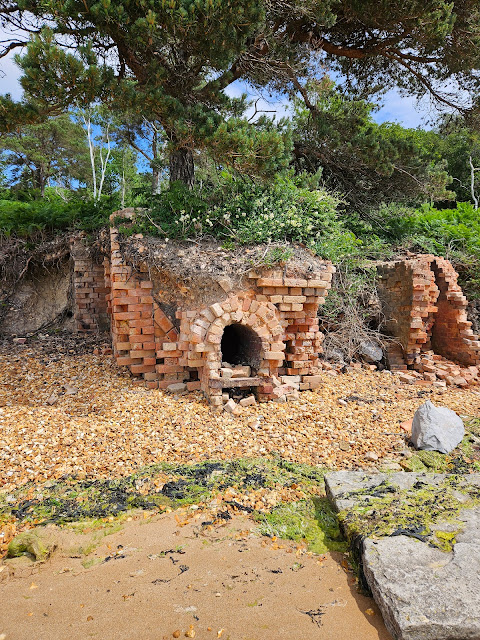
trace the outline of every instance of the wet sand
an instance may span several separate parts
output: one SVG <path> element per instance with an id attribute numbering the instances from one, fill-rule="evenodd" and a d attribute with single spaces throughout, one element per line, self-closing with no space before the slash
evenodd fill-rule
<path id="1" fill-rule="evenodd" d="M 26 558 L 4 561 L 0 566 L 0 635 L 5 633 L 5 640 L 84 640 L 91 637 L 106 640 L 164 640 L 177 637 L 184 638 L 236 640 L 391 640 L 373 600 L 358 594 L 353 574 L 347 569 L 343 554 L 311 555 L 294 542 L 275 540 L 259 536 L 255 523 L 243 517 L 236 517 L 221 526 L 202 525 L 204 514 L 184 525 L 177 512 L 145 519 L 141 516 L 123 524 L 121 530 L 106 536 L 104 531 L 77 532 L 47 528 L 46 532 L 57 540 L 58 548 L 46 563 L 39 565 Z M 85 555 L 97 543 L 96 550 Z"/>

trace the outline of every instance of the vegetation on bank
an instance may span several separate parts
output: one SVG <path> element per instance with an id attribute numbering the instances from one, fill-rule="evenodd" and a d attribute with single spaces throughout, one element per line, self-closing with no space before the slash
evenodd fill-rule
<path id="1" fill-rule="evenodd" d="M 417 208 L 396 204 L 382 205 L 365 219 L 351 212 L 341 196 L 329 192 L 321 185 L 312 186 L 312 176 L 282 174 L 268 184 L 236 179 L 228 173 L 216 185 L 208 184 L 189 189 L 178 181 L 159 195 L 139 198 L 140 211 L 134 224 L 126 226 L 119 221 L 120 230 L 127 235 L 137 233 L 178 240 L 204 237 L 217 239 L 225 249 L 244 244 L 283 242 L 302 243 L 320 257 L 338 263 L 360 264 L 369 259 L 387 259 L 406 250 L 443 255 L 452 260 L 460 269 L 463 283 L 468 282 L 468 294 L 474 297 L 480 297 L 480 217 L 471 202 L 457 203 L 455 208 L 438 209 L 427 203 Z M 114 196 L 106 196 L 100 201 L 74 199 L 66 200 L 48 190 L 44 199 L 14 200 L 10 192 L 0 193 L 0 233 L 4 238 L 15 237 L 31 241 L 63 231 L 78 230 L 93 232 L 109 225 L 109 215 L 119 205 Z M 278 259 L 283 260 L 289 254 L 279 252 Z"/>

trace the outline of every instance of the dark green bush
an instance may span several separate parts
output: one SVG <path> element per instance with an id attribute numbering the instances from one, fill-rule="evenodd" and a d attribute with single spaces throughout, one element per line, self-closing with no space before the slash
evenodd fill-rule
<path id="1" fill-rule="evenodd" d="M 47 200 L 35 200 L 22 202 L 12 200 L 0 199 L 0 235 L 31 238 L 42 232 L 52 233 L 72 229 L 91 231 L 100 228 L 108 223 L 108 218 L 112 211 L 112 203 L 109 199 L 103 200 L 99 203 L 77 200 L 66 202 L 60 199 L 51 201 Z"/>

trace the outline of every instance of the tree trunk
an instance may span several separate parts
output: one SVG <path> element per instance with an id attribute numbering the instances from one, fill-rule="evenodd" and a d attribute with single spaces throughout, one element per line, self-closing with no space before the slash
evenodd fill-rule
<path id="1" fill-rule="evenodd" d="M 152 170 L 152 191 L 153 195 L 159 195 L 161 192 L 161 174 L 160 170 L 156 167 L 154 166 Z"/>
<path id="2" fill-rule="evenodd" d="M 46 179 L 42 166 L 38 166 L 36 172 L 36 186 L 40 191 L 41 198 L 44 198 L 45 192 L 46 183 Z"/>
<path id="3" fill-rule="evenodd" d="M 180 148 L 171 152 L 169 159 L 170 179 L 170 183 L 177 181 L 181 181 L 190 188 L 192 188 L 194 183 L 194 163 L 192 150 L 187 148 Z"/>

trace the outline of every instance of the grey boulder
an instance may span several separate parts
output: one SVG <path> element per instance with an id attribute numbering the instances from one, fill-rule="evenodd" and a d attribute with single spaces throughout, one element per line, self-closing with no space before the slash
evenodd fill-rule
<path id="1" fill-rule="evenodd" d="M 358 352 L 362 357 L 365 360 L 373 363 L 382 361 L 383 355 L 383 350 L 376 342 L 372 341 L 364 341 L 360 343 L 358 348 Z"/>
<path id="2" fill-rule="evenodd" d="M 426 401 L 416 412 L 413 419 L 411 439 L 412 444 L 418 449 L 433 451 L 437 451 L 445 454 L 450 452 L 457 447 L 462 440 L 465 434 L 464 424 L 461 418 L 453 411 L 445 407 L 435 407 L 432 402 Z"/>
<path id="3" fill-rule="evenodd" d="M 452 553 L 445 553 L 422 542 L 402 535 L 379 540 L 365 539 L 363 555 L 363 568 L 366 578 L 383 616 L 387 628 L 396 640 L 480 640 L 480 560 L 479 511 L 472 511 L 463 515 L 465 530 L 458 537 Z"/>

